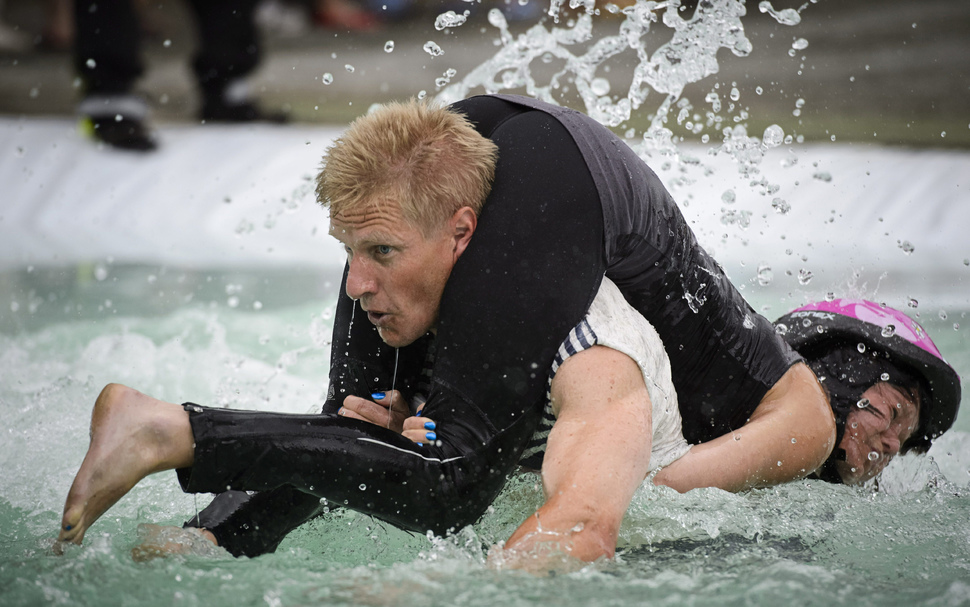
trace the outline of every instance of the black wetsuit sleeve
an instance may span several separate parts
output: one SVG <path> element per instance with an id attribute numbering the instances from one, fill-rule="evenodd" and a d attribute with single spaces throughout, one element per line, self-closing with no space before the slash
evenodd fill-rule
<path id="1" fill-rule="evenodd" d="M 311 513 L 312 499 L 326 498 L 330 503 L 350 507 L 408 529 L 441 533 L 476 521 L 499 492 L 535 428 L 546 397 L 548 370 L 561 340 L 585 314 L 605 271 L 601 207 L 585 161 L 565 128 L 553 117 L 490 98 L 479 98 L 459 107 L 500 148 L 495 182 L 470 245 L 454 268 L 441 302 L 432 386 L 424 414 L 436 421 L 439 438 L 435 445 L 420 447 L 393 431 L 332 414 L 348 393 L 366 397 L 375 389 L 388 389 L 394 363 L 394 350 L 382 344 L 366 318 L 342 290 L 335 320 L 330 390 L 324 414 L 303 416 L 231 411 L 187 406 L 197 446 L 194 466 L 178 472 L 185 491 L 275 491 L 290 486 L 309 496 L 299 503 Z M 400 350 L 399 381 L 419 367 L 425 348 L 418 343 Z"/>

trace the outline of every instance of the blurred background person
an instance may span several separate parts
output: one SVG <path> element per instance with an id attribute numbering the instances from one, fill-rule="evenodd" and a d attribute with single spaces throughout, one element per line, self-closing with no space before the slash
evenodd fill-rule
<path id="1" fill-rule="evenodd" d="M 134 2 L 123 0 L 100 2 L 93 0 L 76 0 L 74 16 L 75 30 L 75 68 L 81 79 L 82 97 L 78 107 L 83 129 L 95 139 L 120 149 L 147 151 L 157 148 L 156 140 L 147 124 L 148 106 L 145 100 L 133 92 L 134 83 L 144 71 L 140 50 L 143 31 Z M 198 27 L 198 47 L 191 64 L 201 96 L 200 119 L 205 122 L 243 122 L 256 121 L 285 122 L 286 114 L 263 111 L 252 99 L 245 78 L 254 70 L 260 59 L 259 39 L 252 15 L 259 0 L 188 0 Z"/>

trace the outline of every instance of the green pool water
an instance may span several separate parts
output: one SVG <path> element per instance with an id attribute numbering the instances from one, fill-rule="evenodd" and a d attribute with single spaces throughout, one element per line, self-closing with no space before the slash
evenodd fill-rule
<path id="1" fill-rule="evenodd" d="M 516 474 L 486 516 L 477 524 L 445 539 L 405 533 L 377 520 L 337 509 L 295 531 L 273 555 L 238 560 L 218 550 L 145 562 L 131 559 L 143 523 L 180 524 L 210 499 L 181 494 L 172 472 L 148 477 L 91 528 L 83 545 L 56 557 L 51 550 L 64 497 L 86 449 L 89 409 L 103 384 L 117 380 L 164 399 L 300 413 L 318 409 L 325 394 L 335 277 L 313 272 L 199 272 L 140 266 L 111 267 L 94 278 L 89 268 L 19 270 L 3 274 L 0 341 L 0 604 L 299 605 L 496 605 L 787 604 L 956 605 L 970 603 L 970 423 L 965 412 L 926 457 L 901 457 L 890 465 L 876 487 L 851 488 L 810 481 L 736 494 L 704 489 L 683 494 L 645 485 L 634 499 L 622 528 L 618 558 L 571 573 L 544 577 L 491 569 L 484 563 L 488 546 L 504 539 L 542 501 L 537 475 Z M 970 370 L 966 311 L 949 309 L 944 320 L 935 312 L 922 319 L 940 347 L 965 378 Z M 780 294 L 760 293 L 758 304 L 781 309 Z"/>

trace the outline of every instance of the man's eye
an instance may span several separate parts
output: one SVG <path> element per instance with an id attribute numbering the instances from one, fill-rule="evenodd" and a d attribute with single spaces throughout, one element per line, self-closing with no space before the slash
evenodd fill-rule
<path id="1" fill-rule="evenodd" d="M 392 248 L 390 246 L 386 245 L 378 245 L 377 248 L 377 252 L 381 255 L 388 255 L 392 252 Z"/>

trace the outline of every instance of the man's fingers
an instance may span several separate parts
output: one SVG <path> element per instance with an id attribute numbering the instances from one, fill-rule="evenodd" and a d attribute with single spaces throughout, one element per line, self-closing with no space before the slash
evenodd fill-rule
<path id="1" fill-rule="evenodd" d="M 366 421 L 376 424 L 386 426 L 388 421 L 389 415 L 387 408 L 381 404 L 354 396 L 348 396 L 344 401 L 343 407 L 338 411 L 338 415 Z"/>
<path id="2" fill-rule="evenodd" d="M 380 423 L 372 419 L 363 416 L 354 411 L 345 407 L 338 411 L 338 415 L 351 419 L 356 419 L 364 421 L 371 423 Z"/>

